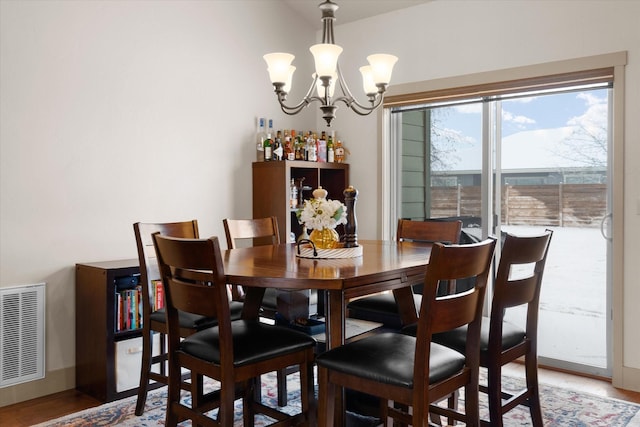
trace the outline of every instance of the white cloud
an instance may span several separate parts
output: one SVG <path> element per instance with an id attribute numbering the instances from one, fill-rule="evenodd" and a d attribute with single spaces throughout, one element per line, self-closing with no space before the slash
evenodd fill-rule
<path id="1" fill-rule="evenodd" d="M 536 122 L 535 120 L 525 116 L 521 115 L 515 115 L 503 109 L 502 112 L 502 120 L 508 122 L 514 123 L 520 125 L 531 124 L 535 124 Z"/>

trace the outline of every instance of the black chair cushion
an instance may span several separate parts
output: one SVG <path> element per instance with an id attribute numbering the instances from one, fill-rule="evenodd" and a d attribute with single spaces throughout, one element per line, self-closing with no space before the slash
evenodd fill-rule
<path id="1" fill-rule="evenodd" d="M 413 387 L 413 376 L 416 340 L 413 336 L 390 332 L 371 336 L 333 349 L 317 356 L 316 361 L 319 366 L 367 379 L 388 384 L 409 388 Z M 432 342 L 431 346 L 429 382 L 435 383 L 456 373 L 463 369 L 465 362 L 465 357 L 460 353 L 447 347 Z"/>
<path id="2" fill-rule="evenodd" d="M 179 311 L 179 320 L 181 328 L 198 329 L 202 329 L 218 325 L 217 321 L 200 315 Z M 243 305 L 241 302 L 231 301 L 230 306 L 231 318 L 235 320 L 240 318 L 242 313 Z M 166 316 L 165 309 L 163 308 L 151 313 L 150 318 L 153 321 L 164 323 L 166 322 Z"/>
<path id="3" fill-rule="evenodd" d="M 241 366 L 254 363 L 281 355 L 288 354 L 309 347 L 314 347 L 317 343 L 310 335 L 284 327 L 269 325 L 258 321 L 234 320 L 232 324 L 234 355 L 234 366 Z M 180 347 L 183 352 L 211 363 L 220 364 L 219 330 L 217 326 L 202 330 L 186 338 L 181 342 Z"/>
<path id="4" fill-rule="evenodd" d="M 350 301 L 347 306 L 349 313 L 349 317 L 381 323 L 390 328 L 398 329 L 402 327 L 395 298 L 392 293 L 382 293 L 368 296 Z M 418 294 L 414 294 L 414 303 L 419 310 L 422 300 L 422 295 Z"/>
<path id="5" fill-rule="evenodd" d="M 466 344 L 466 336 L 467 328 L 466 326 L 434 335 L 432 341 L 454 349 L 460 352 L 464 353 Z M 526 334 L 523 329 L 509 322 L 503 322 L 502 349 L 505 350 L 515 346 L 523 341 Z M 484 316 L 482 319 L 480 348 L 481 353 L 487 352 L 489 343 L 490 318 Z M 417 332 L 417 325 L 410 325 L 402 329 L 403 333 L 414 336 Z"/>

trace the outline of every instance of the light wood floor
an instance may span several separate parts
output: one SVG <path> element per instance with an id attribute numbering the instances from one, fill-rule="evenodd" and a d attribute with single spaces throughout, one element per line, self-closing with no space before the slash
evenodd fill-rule
<path id="1" fill-rule="evenodd" d="M 0 426 L 7 427 L 25 427 L 40 423 L 95 406 L 99 406 L 100 402 L 86 395 L 75 390 L 69 390 L 40 398 L 0 408 Z M 540 381 L 547 384 L 576 389 L 589 393 L 633 402 L 640 403 L 640 392 L 634 392 L 617 389 L 611 385 L 609 381 L 595 378 L 590 378 L 542 368 L 539 371 Z M 512 364 L 506 366 L 504 372 L 514 376 L 523 374 L 523 367 L 519 364 Z"/>

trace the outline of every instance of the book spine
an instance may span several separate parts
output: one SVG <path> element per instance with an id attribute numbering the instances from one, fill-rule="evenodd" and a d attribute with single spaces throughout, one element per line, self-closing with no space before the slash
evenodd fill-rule
<path id="1" fill-rule="evenodd" d="M 164 289 L 162 281 L 158 281 L 156 291 L 157 291 L 156 302 L 156 310 L 163 308 L 164 308 Z"/>

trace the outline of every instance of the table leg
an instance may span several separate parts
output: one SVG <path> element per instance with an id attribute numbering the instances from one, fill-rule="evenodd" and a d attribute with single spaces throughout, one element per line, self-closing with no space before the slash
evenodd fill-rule
<path id="1" fill-rule="evenodd" d="M 245 287 L 245 298 L 243 304 L 242 318 L 246 320 L 257 320 L 259 316 L 260 309 L 265 292 L 265 288 L 253 287 Z"/>
<path id="2" fill-rule="evenodd" d="M 336 290 L 327 291 L 327 306 L 325 312 L 325 318 L 327 323 L 325 332 L 326 336 L 326 346 L 327 350 L 341 346 L 345 343 L 345 302 L 343 292 Z M 335 414 L 334 422 L 336 426 L 343 426 L 345 422 L 344 415 L 345 414 L 344 407 L 345 398 L 344 389 L 338 387 L 336 391 Z"/>
<path id="3" fill-rule="evenodd" d="M 418 318 L 413 292 L 411 286 L 395 289 L 393 291 L 395 299 L 401 318 L 402 325 L 409 325 L 417 322 Z"/>

